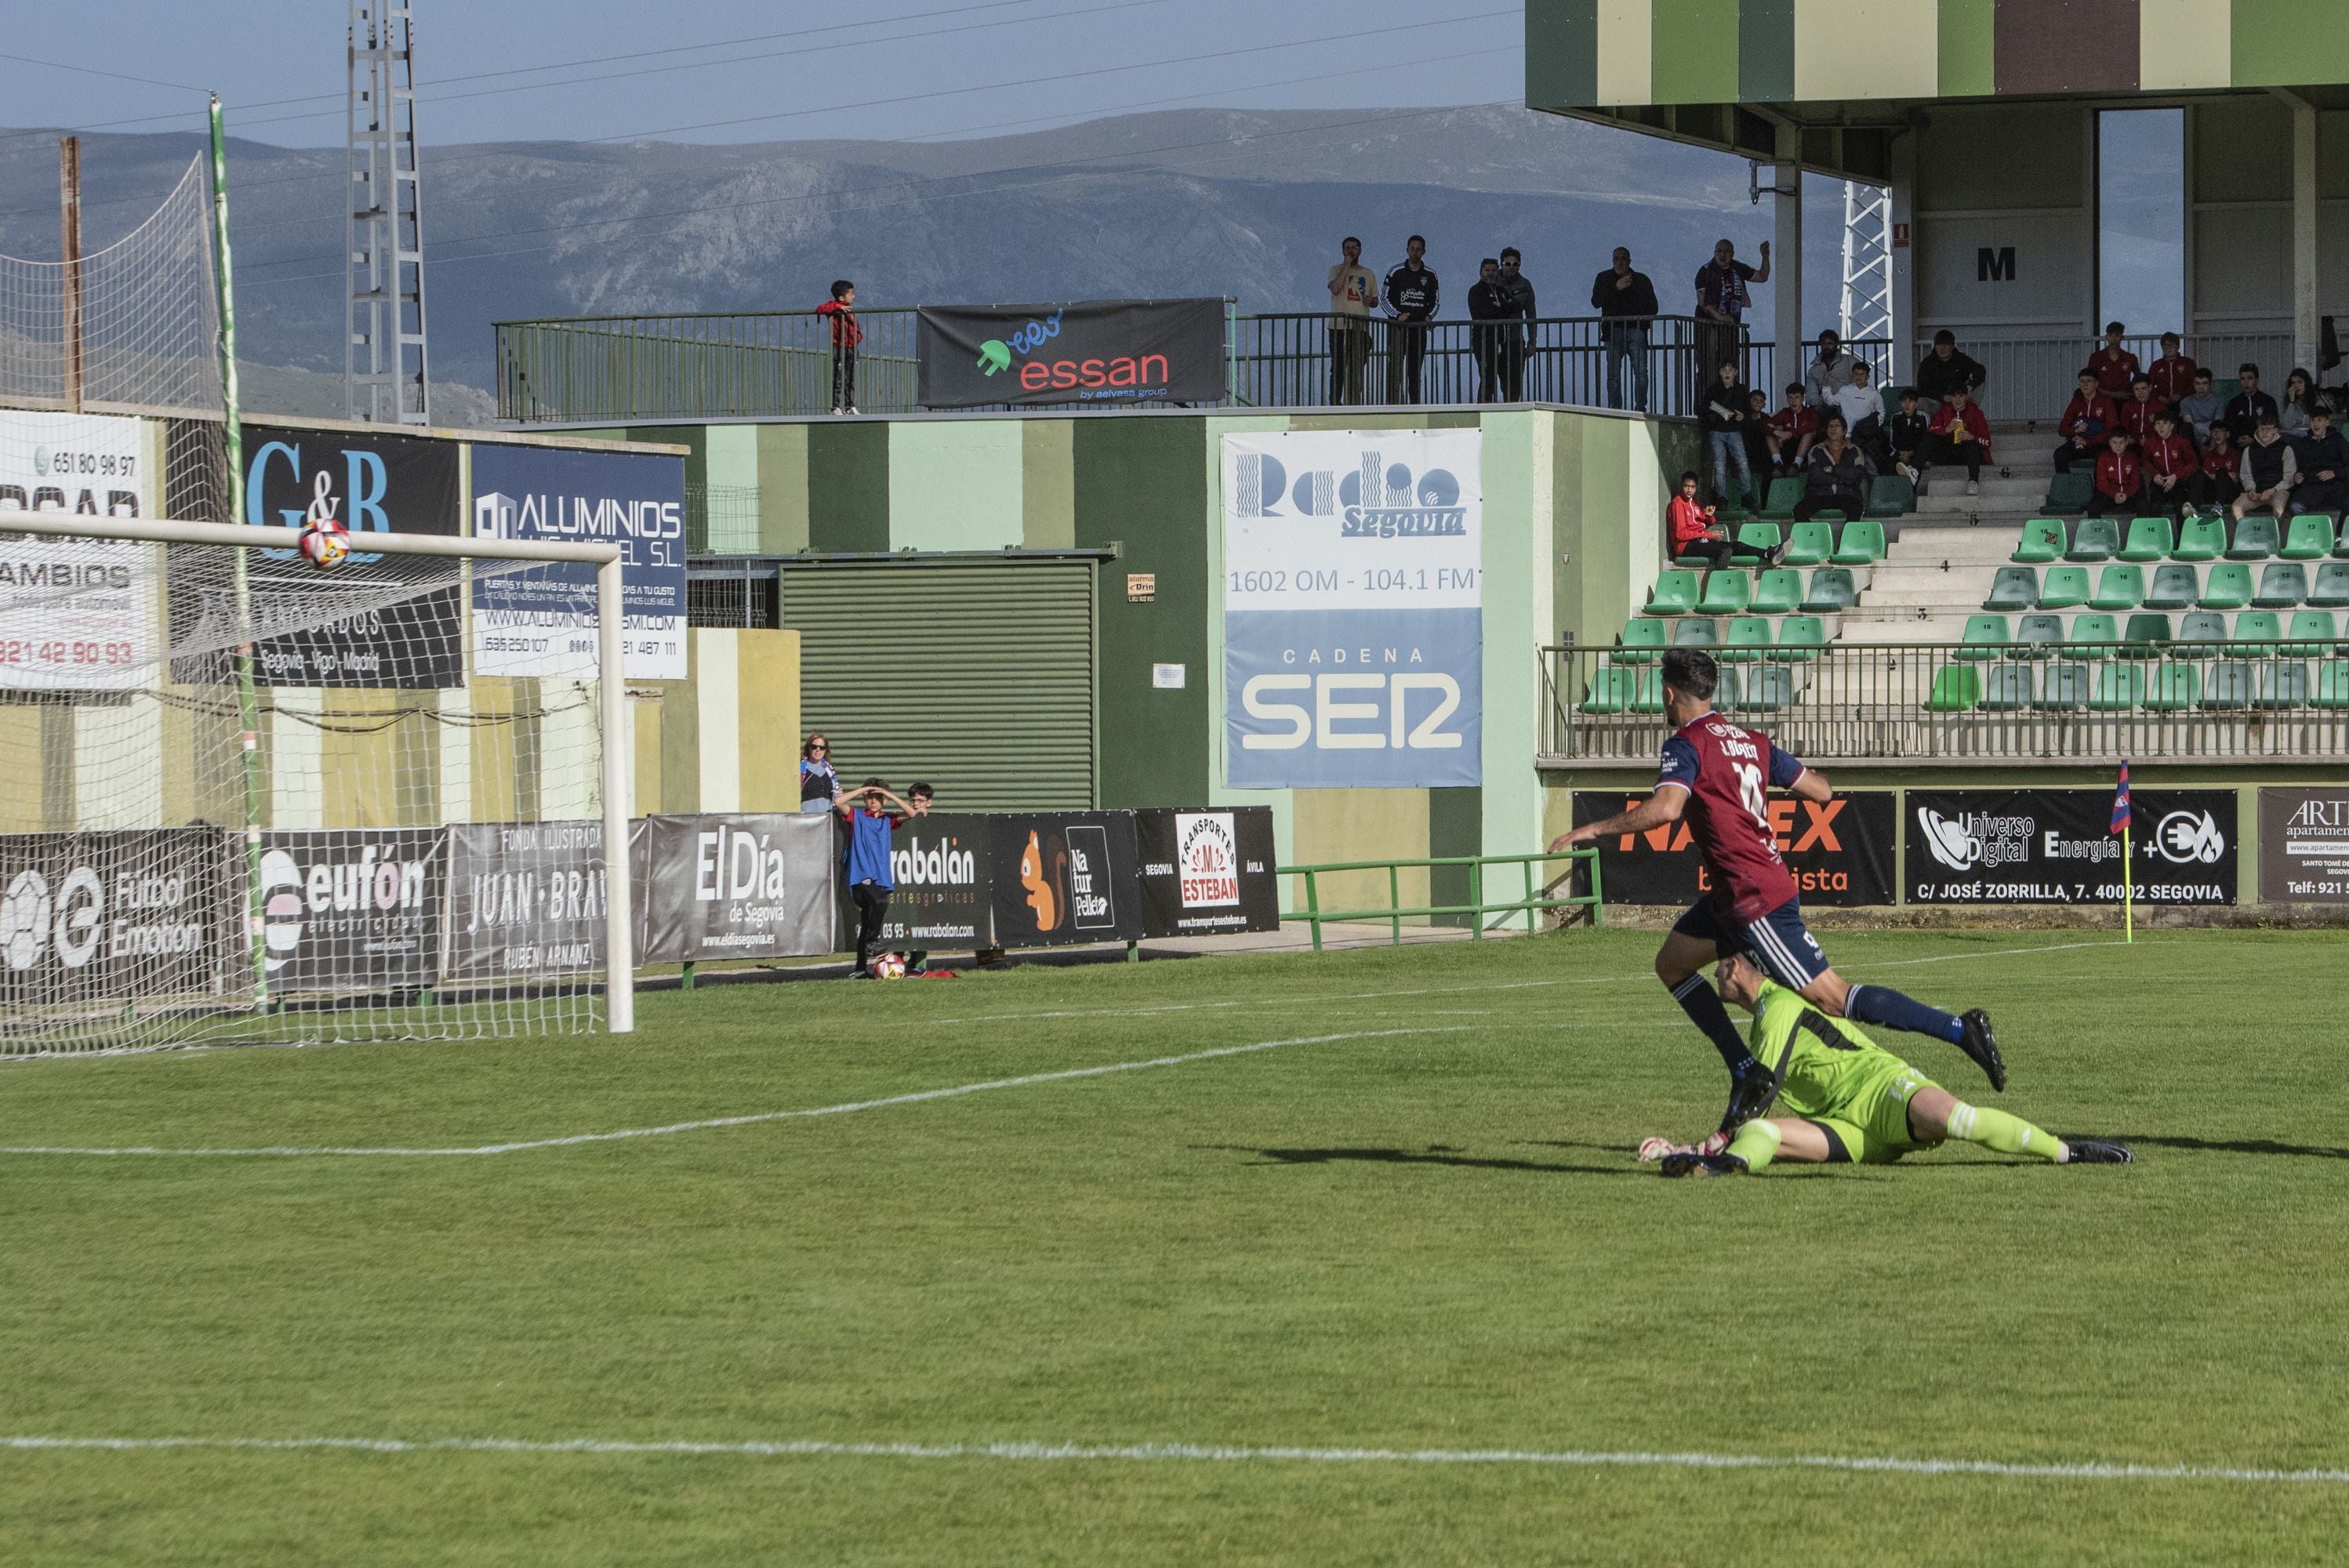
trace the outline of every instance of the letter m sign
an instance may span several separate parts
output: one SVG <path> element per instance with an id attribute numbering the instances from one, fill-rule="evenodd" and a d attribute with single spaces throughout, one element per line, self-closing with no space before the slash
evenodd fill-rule
<path id="1" fill-rule="evenodd" d="M 1978 249 L 1978 281 L 1986 283 L 2016 281 L 2016 261 L 2014 246 L 1995 247 L 1982 247 Z"/>

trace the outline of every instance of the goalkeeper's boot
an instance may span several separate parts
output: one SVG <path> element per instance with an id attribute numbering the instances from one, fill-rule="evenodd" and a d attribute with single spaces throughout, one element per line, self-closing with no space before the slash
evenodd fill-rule
<path id="1" fill-rule="evenodd" d="M 2124 1145 L 2099 1139 L 2064 1136 L 2062 1140 L 2068 1152 L 2067 1164 L 2128 1164 L 2134 1162 L 2133 1152 Z"/>
<path id="2" fill-rule="evenodd" d="M 1675 1153 L 1666 1156 L 1661 1164 L 1661 1175 L 1673 1179 L 1743 1175 L 1748 1172 L 1748 1162 L 1742 1157 L 1725 1151 L 1711 1154 L 1693 1152 Z"/>
<path id="3" fill-rule="evenodd" d="M 1776 1099 L 1779 1086 L 1777 1077 L 1750 1058 L 1740 1069 L 1733 1070 L 1731 1096 L 1720 1125 L 1722 1133 L 1730 1133 L 1745 1122 L 1765 1115 Z"/>
<path id="4" fill-rule="evenodd" d="M 1963 1013 L 1960 1020 L 1964 1030 L 1960 1048 L 1983 1070 L 1994 1092 L 2002 1092 L 2006 1082 L 2006 1068 L 1996 1043 L 1991 1022 L 1985 1010 L 1975 1008 Z"/>

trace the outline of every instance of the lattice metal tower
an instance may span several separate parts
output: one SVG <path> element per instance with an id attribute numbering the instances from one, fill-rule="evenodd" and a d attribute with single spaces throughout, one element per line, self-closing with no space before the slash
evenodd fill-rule
<path id="1" fill-rule="evenodd" d="M 1846 181 L 1838 331 L 1844 340 L 1889 340 L 1893 332 L 1891 200 L 1889 190 Z M 1902 356 L 1898 344 L 1893 345 L 1893 363 L 1898 364 Z"/>
<path id="2" fill-rule="evenodd" d="M 414 119 L 410 0 L 350 0 L 347 140 L 349 176 L 348 279 L 345 381 L 347 415 L 357 420 L 429 424 L 419 175 Z"/>

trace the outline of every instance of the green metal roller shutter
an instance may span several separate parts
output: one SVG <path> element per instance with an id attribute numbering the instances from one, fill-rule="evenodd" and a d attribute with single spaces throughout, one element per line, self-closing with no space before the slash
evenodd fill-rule
<path id="1" fill-rule="evenodd" d="M 1095 803 L 1095 562 L 1067 561 L 785 562 L 781 573 L 781 624 L 802 634 L 802 727 L 826 733 L 843 783 L 878 775 L 901 792 L 916 778 L 936 785 L 941 810 L 1089 807 Z"/>

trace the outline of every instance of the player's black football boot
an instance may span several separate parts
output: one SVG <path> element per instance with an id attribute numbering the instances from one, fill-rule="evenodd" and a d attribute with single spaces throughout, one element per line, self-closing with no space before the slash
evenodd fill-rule
<path id="1" fill-rule="evenodd" d="M 1743 1071 L 1733 1072 L 1731 1097 L 1720 1125 L 1722 1132 L 1733 1132 L 1738 1126 L 1765 1115 L 1776 1099 L 1779 1084 L 1777 1078 L 1757 1063 L 1750 1060 Z"/>
<path id="2" fill-rule="evenodd" d="M 2127 1146 L 2098 1139 L 2072 1136 L 2061 1138 L 2068 1151 L 2067 1164 L 2127 1164 L 2135 1162 L 2133 1153 Z"/>
<path id="3" fill-rule="evenodd" d="M 1962 1014 L 1960 1020 L 1964 1031 L 1960 1048 L 1983 1070 L 1994 1092 L 2002 1092 L 2006 1080 L 2006 1068 L 1995 1040 L 1991 1022 L 1985 1011 L 1977 1007 Z"/>
<path id="4" fill-rule="evenodd" d="M 1689 1152 L 1677 1152 L 1666 1156 L 1661 1163 L 1661 1175 L 1671 1179 L 1741 1175 L 1748 1173 L 1748 1162 L 1743 1158 L 1730 1153 L 1706 1154 Z"/>

